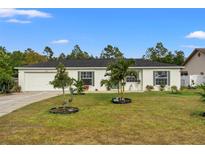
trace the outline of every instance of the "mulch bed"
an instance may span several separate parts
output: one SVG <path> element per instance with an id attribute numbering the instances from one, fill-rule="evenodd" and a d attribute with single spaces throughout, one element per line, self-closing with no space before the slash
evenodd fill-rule
<path id="1" fill-rule="evenodd" d="M 50 113 L 57 114 L 68 114 L 75 113 L 79 111 L 79 108 L 75 107 L 53 107 L 55 108 L 51 108 L 49 111 Z"/>
<path id="2" fill-rule="evenodd" d="M 125 98 L 115 97 L 117 98 L 112 98 L 112 103 L 117 104 L 126 104 L 131 103 L 132 100 L 129 98 Z"/>

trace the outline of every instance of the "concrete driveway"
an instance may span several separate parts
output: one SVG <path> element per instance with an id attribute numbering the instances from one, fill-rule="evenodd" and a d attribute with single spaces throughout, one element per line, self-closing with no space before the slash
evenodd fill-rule
<path id="1" fill-rule="evenodd" d="M 11 112 L 22 107 L 32 103 L 46 99 L 52 97 L 56 96 L 62 93 L 58 92 L 25 92 L 23 93 L 17 93 L 9 95 L 4 96 L 0 96 L 0 116 L 2 116 Z"/>

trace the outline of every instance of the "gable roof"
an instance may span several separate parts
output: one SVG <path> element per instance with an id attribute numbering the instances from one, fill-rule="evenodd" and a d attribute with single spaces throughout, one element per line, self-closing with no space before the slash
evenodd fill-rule
<path id="1" fill-rule="evenodd" d="M 200 52 L 205 54 L 205 48 L 195 48 L 193 51 L 185 61 L 183 65 L 183 66 L 187 64 L 189 61 L 196 53 Z"/>
<path id="2" fill-rule="evenodd" d="M 57 67 L 57 66 L 60 62 L 64 64 L 66 68 L 67 67 L 107 67 L 110 63 L 114 61 L 116 59 L 85 59 L 79 60 L 81 59 L 75 59 L 77 60 L 72 60 L 58 61 L 56 60 L 34 64 L 23 66 L 26 67 L 30 68 L 35 67 Z M 148 60 L 142 59 L 133 59 L 135 62 L 134 66 L 131 67 L 180 67 L 180 66 L 173 64 L 164 63 L 156 62 Z M 129 60 L 131 59 L 127 59 L 125 60 Z"/>

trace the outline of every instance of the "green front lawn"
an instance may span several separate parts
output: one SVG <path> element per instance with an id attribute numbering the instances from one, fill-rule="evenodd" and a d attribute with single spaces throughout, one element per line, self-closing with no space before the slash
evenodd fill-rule
<path id="1" fill-rule="evenodd" d="M 176 95 L 164 92 L 129 93 L 125 95 L 133 99 L 133 103 L 124 105 L 111 104 L 110 100 L 116 94 L 89 94 L 75 97 L 72 105 L 80 108 L 80 112 L 70 115 L 59 115 L 49 114 L 48 110 L 61 102 L 62 98 L 60 97 L 51 98 L 46 100 L 29 105 L 14 112 L 0 118 L 0 144 L 205 144 L 205 118 L 196 115 L 199 111 L 205 111 L 205 105 L 200 101 L 200 97 L 193 91 L 185 91 L 181 94 Z"/>

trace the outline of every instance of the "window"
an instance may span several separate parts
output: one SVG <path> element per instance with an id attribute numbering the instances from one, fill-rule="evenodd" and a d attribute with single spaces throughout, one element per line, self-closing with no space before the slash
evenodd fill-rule
<path id="1" fill-rule="evenodd" d="M 94 72 L 79 72 L 79 79 L 81 79 L 83 81 L 84 85 L 94 85 Z"/>
<path id="2" fill-rule="evenodd" d="M 155 71 L 154 74 L 154 85 L 169 85 L 170 80 L 169 82 L 169 76 L 170 72 L 166 71 Z"/>
<path id="3" fill-rule="evenodd" d="M 126 78 L 126 82 L 137 82 L 137 78 L 134 76 L 127 76 Z"/>

